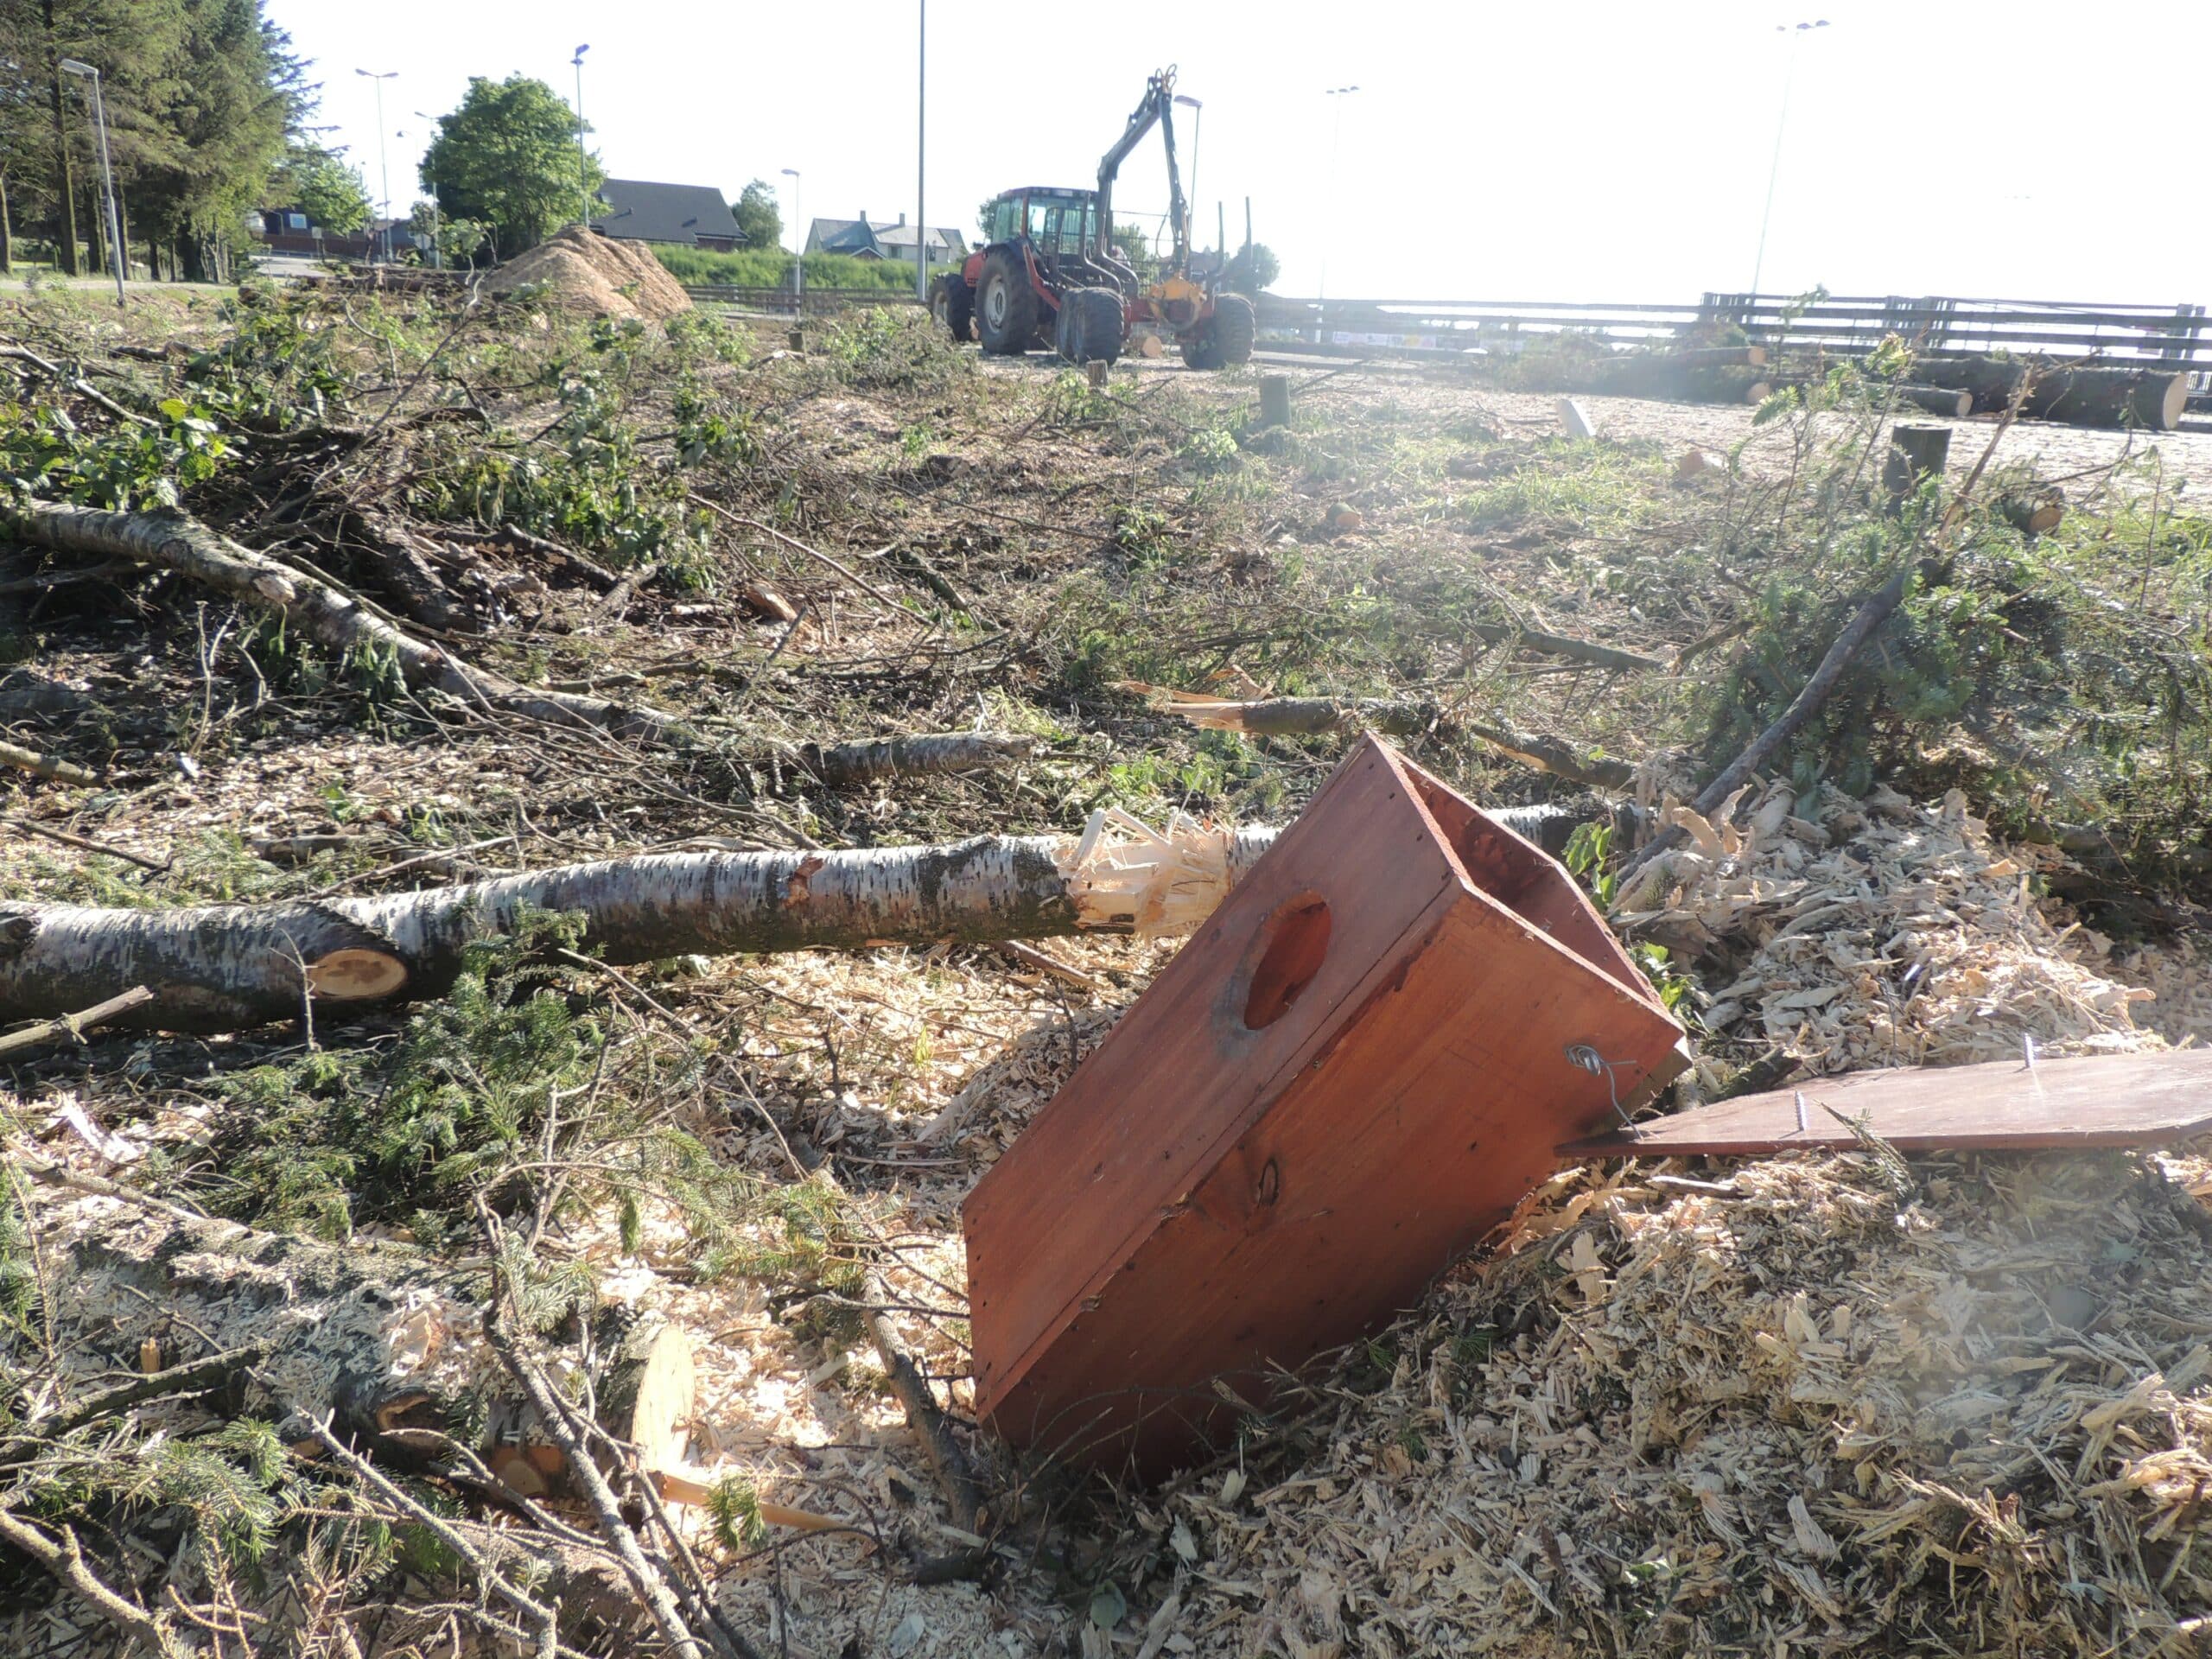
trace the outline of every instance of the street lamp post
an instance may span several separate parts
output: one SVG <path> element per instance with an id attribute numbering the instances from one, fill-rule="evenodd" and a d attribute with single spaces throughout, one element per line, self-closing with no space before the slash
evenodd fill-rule
<path id="1" fill-rule="evenodd" d="M 429 204 L 431 207 L 431 254 L 433 269 L 442 270 L 442 208 L 437 200 L 435 179 L 425 167 L 422 175 L 429 193 Z M 440 118 L 418 111 L 414 112 L 418 118 L 427 122 L 440 123 Z"/>
<path id="2" fill-rule="evenodd" d="M 1334 207 L 1338 148 L 1341 134 L 1341 120 L 1344 100 L 1361 89 L 1355 84 L 1325 90 L 1325 96 L 1334 99 L 1331 148 L 1325 201 L 1332 211 Z M 1320 245 L 1317 327 L 1325 334 L 1326 266 L 1329 241 L 1328 227 L 1325 226 Z"/>
<path id="3" fill-rule="evenodd" d="M 1200 209 L 1198 191 L 1200 147 L 1202 137 L 1203 105 L 1202 100 L 1178 93 L 1173 101 L 1177 105 L 1190 107 L 1198 112 L 1194 118 L 1192 151 L 1191 187 L 1188 212 L 1194 213 Z M 1196 232 L 1185 232 L 1192 236 Z"/>
<path id="4" fill-rule="evenodd" d="M 357 67 L 356 75 L 372 79 L 376 86 L 376 102 L 378 131 L 382 216 L 385 221 L 384 235 L 385 257 L 388 263 L 391 257 L 391 206 L 386 136 L 381 103 L 383 80 L 396 78 L 398 72 L 375 73 Z"/>
<path id="5" fill-rule="evenodd" d="M 807 235 L 803 213 L 803 183 L 800 169 L 784 168 L 780 173 L 792 180 L 792 207 L 795 244 L 793 283 L 795 313 L 803 309 L 804 278 L 803 261 Z"/>
<path id="6" fill-rule="evenodd" d="M 118 308 L 124 308 L 124 255 L 119 238 L 119 219 L 111 162 L 99 69 L 73 58 L 60 61 L 60 69 L 75 77 L 89 79 L 92 85 L 92 97 L 99 139 L 109 245 L 114 265 Z"/>
<path id="7" fill-rule="evenodd" d="M 591 219 L 588 155 L 585 140 L 585 126 L 582 88 L 582 68 L 585 54 L 589 50 L 588 42 L 575 47 L 572 62 L 575 73 L 575 102 L 579 175 L 581 223 L 588 227 Z"/>
<path id="8" fill-rule="evenodd" d="M 1750 295 L 1750 302 L 1756 307 L 1763 270 L 1764 259 L 1786 126 L 1797 47 L 1809 32 L 1830 27 L 1825 18 L 1798 22 L 1794 26 L 1777 25 L 1777 31 L 1790 37 L 1774 148 Z"/>
<path id="9" fill-rule="evenodd" d="M 926 224 L 925 199 L 926 0 L 918 0 L 918 116 L 916 261 L 916 296 L 926 305 L 928 302 L 928 231 Z"/>

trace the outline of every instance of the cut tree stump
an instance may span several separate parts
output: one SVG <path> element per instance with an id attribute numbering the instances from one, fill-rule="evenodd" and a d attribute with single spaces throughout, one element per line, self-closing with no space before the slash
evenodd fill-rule
<path id="1" fill-rule="evenodd" d="M 1890 446 L 1885 460 L 1884 485 L 1889 509 L 1893 514 L 1931 478 L 1941 483 L 1947 464 L 1951 429 L 1947 427 L 1898 424 L 1891 428 Z"/>
<path id="2" fill-rule="evenodd" d="M 1584 440 L 1594 438 L 1598 433 L 1595 424 L 1579 402 L 1573 397 L 1562 397 L 1557 400 L 1555 410 L 1563 429 L 1569 437 Z"/>
<path id="3" fill-rule="evenodd" d="M 977 1185 L 964 1205 L 979 1412 L 1014 1444 L 1056 1458 L 1159 1471 L 1198 1449 L 1271 1390 L 1274 1367 L 1294 1372 L 1411 1302 L 1432 1276 L 1478 1241 L 1552 1167 L 1556 1142 L 1614 1120 L 1680 1071 L 1681 1033 L 1563 868 L 1372 738 L 1365 741 Z"/>
<path id="4" fill-rule="evenodd" d="M 1291 423 L 1291 399 L 1288 377 L 1278 374 L 1262 375 L 1259 382 L 1260 404 L 1259 428 L 1263 429 L 1276 427 L 1287 428 Z"/>

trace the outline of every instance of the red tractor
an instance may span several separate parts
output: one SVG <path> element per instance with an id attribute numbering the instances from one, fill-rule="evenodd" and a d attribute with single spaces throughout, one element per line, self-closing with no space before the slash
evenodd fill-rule
<path id="1" fill-rule="evenodd" d="M 979 338 L 986 353 L 1017 355 L 1033 348 L 1053 350 L 1069 361 L 1112 360 L 1121 353 L 1133 324 L 1149 323 L 1173 335 L 1191 367 L 1212 370 L 1248 362 L 1255 339 L 1255 311 L 1249 298 L 1191 276 L 1188 214 L 1177 167 L 1172 116 L 1175 71 L 1171 67 L 1154 75 L 1122 138 L 1102 158 L 1096 190 L 1033 186 L 1005 192 L 988 204 L 988 243 L 970 253 L 961 270 L 939 276 L 931 287 L 932 316 L 959 341 Z M 1160 127 L 1166 153 L 1174 243 L 1172 257 L 1157 279 L 1139 276 L 1113 238 L 1112 189 L 1121 163 L 1156 123 Z"/>

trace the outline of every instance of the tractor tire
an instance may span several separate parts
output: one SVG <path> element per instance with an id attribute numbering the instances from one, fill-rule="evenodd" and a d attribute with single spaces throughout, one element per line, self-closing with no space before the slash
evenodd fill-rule
<path id="1" fill-rule="evenodd" d="M 1256 334 L 1255 308 L 1252 301 L 1242 294 L 1225 293 L 1217 296 L 1213 330 L 1224 367 L 1237 367 L 1250 362 Z"/>
<path id="2" fill-rule="evenodd" d="M 1019 355 L 1028 350 L 1039 329 L 1039 299 L 1031 286 L 1027 264 L 1016 249 L 997 248 L 988 253 L 973 302 L 973 318 L 985 353 L 995 355 Z"/>
<path id="3" fill-rule="evenodd" d="M 952 273 L 938 276 L 931 286 L 931 306 L 933 323 L 947 331 L 956 342 L 966 342 L 974 340 L 973 315 L 974 293 L 959 273 Z"/>
<path id="4" fill-rule="evenodd" d="M 1085 364 L 1095 360 L 1115 361 L 1122 347 L 1124 322 L 1121 296 L 1113 289 L 1093 287 L 1072 289 L 1063 296 L 1054 343 L 1060 355 L 1071 363 Z"/>
<path id="5" fill-rule="evenodd" d="M 1223 294 L 1217 297 L 1213 316 L 1180 342 L 1184 360 L 1191 368 L 1210 371 L 1243 365 L 1250 360 L 1255 334 L 1255 316 L 1251 300 L 1240 294 Z"/>

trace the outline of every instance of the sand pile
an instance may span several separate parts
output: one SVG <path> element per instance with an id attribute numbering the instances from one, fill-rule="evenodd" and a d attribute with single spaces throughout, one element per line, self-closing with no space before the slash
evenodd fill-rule
<path id="1" fill-rule="evenodd" d="M 1525 1207 L 1506 1257 L 1431 1298 L 1427 1309 L 1357 1351 L 1320 1396 L 1319 1448 L 1288 1467 L 1254 1460 L 1140 1516 L 1173 1543 L 1147 1601 L 1173 1596 L 1174 1652 L 1229 1656 L 1506 1655 L 1925 1652 L 2026 1655 L 2189 1653 L 2212 1637 L 2212 1557 L 2192 1548 L 2212 1518 L 2212 1252 L 2204 1215 L 2182 1186 L 2120 1154 L 1916 1165 L 1902 1192 L 1873 1159 L 1856 1155 L 1751 1162 L 1701 1182 L 1592 1169 L 1563 1173 Z"/>
<path id="2" fill-rule="evenodd" d="M 2048 849 L 1999 847 L 1956 792 L 1933 809 L 1878 788 L 1862 801 L 1827 788 L 1807 817 L 1786 782 L 1745 794 L 1708 823 L 1678 807 L 1672 815 L 1693 833 L 1692 846 L 1655 860 L 1623 884 L 1613 919 L 1626 932 L 1668 944 L 1694 962 L 1712 998 L 1702 1016 L 1712 1033 L 1777 1046 L 1819 1072 L 1999 1059 L 2021 1055 L 2026 1038 L 2052 1054 L 2161 1048 L 2164 1038 L 2137 1027 L 2130 1008 L 2154 994 L 2116 977 L 2107 942 L 2075 924 L 2054 921 L 2031 890 L 2039 861 L 2060 856 Z"/>
<path id="3" fill-rule="evenodd" d="M 526 285 L 542 286 L 556 303 L 600 315 L 663 321 L 691 308 L 691 300 L 671 273 L 640 244 L 616 239 L 572 226 L 537 247 L 503 264 L 486 279 L 485 287 L 493 293 L 510 293 Z"/>

